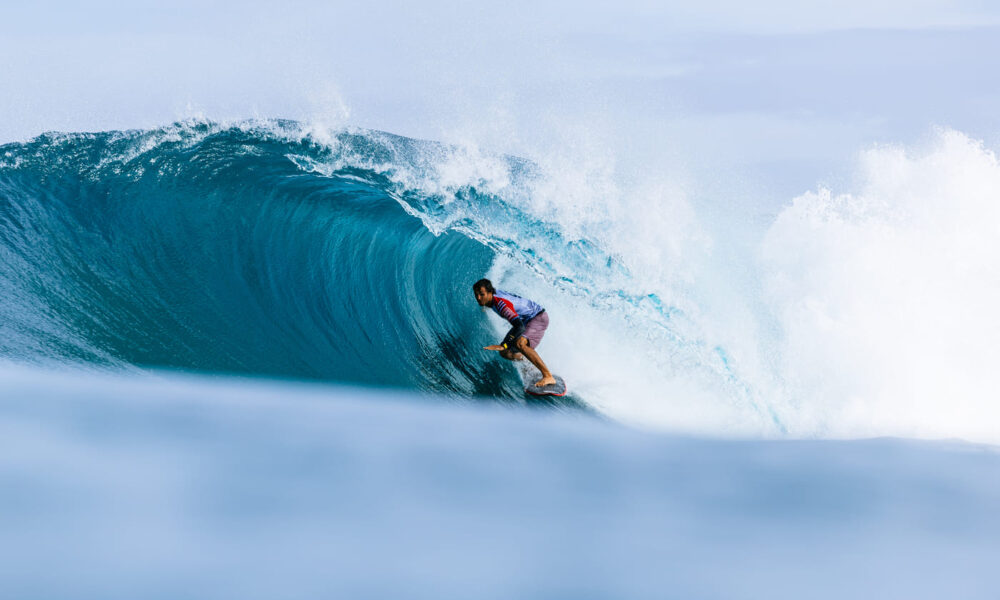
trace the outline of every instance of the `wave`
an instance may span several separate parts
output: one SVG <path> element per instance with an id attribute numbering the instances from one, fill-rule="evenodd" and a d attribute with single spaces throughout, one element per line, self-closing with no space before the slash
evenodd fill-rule
<path id="1" fill-rule="evenodd" d="M 997 357 L 987 340 L 995 339 L 995 261 L 996 157 L 957 132 L 943 132 L 935 147 L 920 155 L 883 147 L 866 154 L 861 193 L 836 195 L 824 190 L 804 195 L 782 210 L 752 248 L 726 241 L 754 239 L 744 231 L 709 231 L 682 192 L 646 176 L 638 185 L 620 186 L 602 165 L 530 160 L 369 130 L 327 130 L 294 121 L 260 120 L 226 124 L 194 120 L 152 130 L 46 135 L 0 148 L 0 356 L 19 362 L 81 364 L 114 370 L 157 367 L 403 387 L 458 398 L 523 399 L 518 369 L 481 349 L 501 336 L 504 326 L 473 303 L 470 284 L 484 275 L 543 304 L 553 319 L 540 351 L 553 370 L 567 377 L 578 401 L 629 424 L 722 435 L 851 437 L 861 435 L 959 436 L 991 442 L 988 365 Z"/>
<path id="2" fill-rule="evenodd" d="M 51 134 L 0 149 L 0 233 L 2 240 L 3 329 L 0 354 L 29 362 L 70 361 L 115 367 L 148 366 L 343 381 L 475 395 L 508 396 L 521 391 L 509 374 L 474 351 L 490 336 L 471 299 L 470 284 L 489 268 L 493 251 L 463 235 L 430 231 L 402 209 L 409 192 L 390 181 L 384 170 L 344 165 L 322 175 L 302 166 L 329 162 L 347 154 L 373 161 L 393 160 L 388 154 L 408 151 L 415 142 L 389 135 L 342 135 L 333 146 L 317 143 L 288 121 L 226 126 L 205 122 L 179 124 L 157 130 L 82 134 Z"/>
<path id="3" fill-rule="evenodd" d="M 549 185 L 530 161 L 367 130 L 324 131 L 293 121 L 270 120 L 224 124 L 195 120 L 153 130 L 92 133 L 48 133 L 29 141 L 0 147 L 0 286 L 3 292 L 0 356 L 25 363 L 67 362 L 120 369 L 152 367 L 337 381 L 408 388 L 468 397 L 523 398 L 518 371 L 481 348 L 496 341 L 502 324 L 485 316 L 472 299 L 471 283 L 487 273 L 513 283 L 521 276 L 527 294 L 541 282 L 555 292 L 540 295 L 547 303 L 579 299 L 594 312 L 647 313 L 663 321 L 659 335 L 680 339 L 670 320 L 679 321 L 679 312 L 648 292 L 629 294 L 614 283 L 628 272 L 620 260 L 582 233 L 527 210 L 539 185 Z"/>

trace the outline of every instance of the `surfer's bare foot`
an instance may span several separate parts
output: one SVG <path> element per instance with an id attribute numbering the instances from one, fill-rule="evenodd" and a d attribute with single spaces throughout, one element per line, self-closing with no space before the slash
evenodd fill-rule
<path id="1" fill-rule="evenodd" d="M 556 379 L 552 376 L 547 376 L 549 377 L 544 377 L 538 381 L 535 385 L 537 387 L 544 387 L 550 385 L 556 384 L 557 383 Z"/>

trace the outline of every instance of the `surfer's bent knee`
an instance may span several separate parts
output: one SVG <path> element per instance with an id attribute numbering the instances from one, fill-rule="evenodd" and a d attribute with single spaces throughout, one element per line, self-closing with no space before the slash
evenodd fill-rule
<path id="1" fill-rule="evenodd" d="M 513 361 L 521 360 L 524 356 L 519 352 L 515 351 L 511 349 L 506 349 L 500 352 L 501 357 Z"/>

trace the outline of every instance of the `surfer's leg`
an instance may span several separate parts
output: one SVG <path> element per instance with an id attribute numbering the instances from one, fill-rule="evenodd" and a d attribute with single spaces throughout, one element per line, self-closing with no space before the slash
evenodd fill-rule
<path id="1" fill-rule="evenodd" d="M 555 384 L 556 380 L 536 351 L 532 348 L 525 337 L 520 337 L 517 342 L 517 347 L 541 373 L 543 377 L 534 385 L 541 387 L 548 385 Z"/>
<path id="2" fill-rule="evenodd" d="M 549 318 L 546 311 L 543 311 L 535 317 L 529 320 L 526 324 L 522 336 L 527 339 L 530 348 L 537 349 L 546 331 L 549 324 Z"/>

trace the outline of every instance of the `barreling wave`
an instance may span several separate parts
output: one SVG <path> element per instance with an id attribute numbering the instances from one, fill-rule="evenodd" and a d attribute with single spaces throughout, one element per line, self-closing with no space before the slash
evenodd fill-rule
<path id="1" fill-rule="evenodd" d="M 403 208 L 409 200 L 426 202 L 390 179 L 392 165 L 418 150 L 414 141 L 385 134 L 342 134 L 331 143 L 319 144 L 290 121 L 223 126 L 211 123 L 186 123 L 151 131 L 43 135 L 29 142 L 0 147 L 0 285 L 3 294 L 0 355 L 23 362 L 71 361 L 120 367 L 149 366 L 341 381 L 475 395 L 510 396 L 522 393 L 509 369 L 485 359 L 478 349 L 494 337 L 471 298 L 470 284 L 490 268 L 494 250 L 465 235 L 429 229 Z M 349 160 L 318 174 L 311 166 L 332 164 Z"/>
<path id="2" fill-rule="evenodd" d="M 524 208 L 539 176 L 531 162 L 507 156 L 471 155 L 465 150 L 373 131 L 318 132 L 293 121 L 253 121 L 227 125 L 190 121 L 154 130 L 71 134 L 54 133 L 0 148 L 0 282 L 3 294 L 0 356 L 27 362 L 67 361 L 120 368 L 149 366 L 384 385 L 467 396 L 522 397 L 517 370 L 480 350 L 497 339 L 497 324 L 484 317 L 472 300 L 470 284 L 485 274 L 517 279 L 510 265 L 542 279 L 565 297 L 582 298 L 593 314 L 615 307 L 624 321 L 647 317 L 656 327 L 643 329 L 643 337 L 665 341 L 674 355 L 685 350 L 683 313 L 649 292 L 628 293 L 618 285 L 628 269 L 586 235 L 568 235 L 558 223 L 539 218 Z"/>
<path id="3" fill-rule="evenodd" d="M 474 305 L 470 283 L 485 275 L 538 301 L 553 315 L 541 354 L 589 406 L 626 422 L 708 433 L 767 435 L 956 435 L 992 441 L 989 364 L 996 363 L 991 344 L 971 344 L 965 332 L 980 328 L 983 340 L 994 340 L 997 159 L 991 152 L 960 134 L 946 132 L 926 156 L 878 148 L 860 195 L 807 194 L 782 211 L 767 231 L 756 259 L 736 263 L 711 248 L 725 239 L 703 234 L 688 205 L 660 189 L 619 191 L 584 172 L 369 130 L 321 130 L 297 122 L 268 120 L 227 124 L 199 121 L 140 131 L 44 135 L 0 148 L 0 358 L 29 363 L 66 363 L 116 369 L 158 367 L 391 386 L 461 397 L 523 398 L 518 370 L 481 348 L 500 339 L 502 323 Z"/>
<path id="4" fill-rule="evenodd" d="M 497 339 L 497 331 L 472 300 L 470 283 L 497 268 L 497 258 L 505 256 L 561 290 L 586 297 L 595 306 L 617 303 L 634 310 L 670 315 L 655 296 L 628 294 L 594 285 L 594 266 L 615 274 L 624 268 L 587 239 L 565 236 L 557 225 L 535 217 L 518 205 L 538 175 L 530 162 L 507 156 L 472 156 L 448 146 L 372 131 L 317 132 L 298 122 L 273 120 L 236 123 L 184 122 L 155 130 L 43 135 L 27 142 L 0 146 L 0 356 L 23 362 L 62 362 L 118 368 L 155 367 L 324 380 L 399 387 L 467 396 L 523 397 L 516 370 L 480 350 Z"/>

